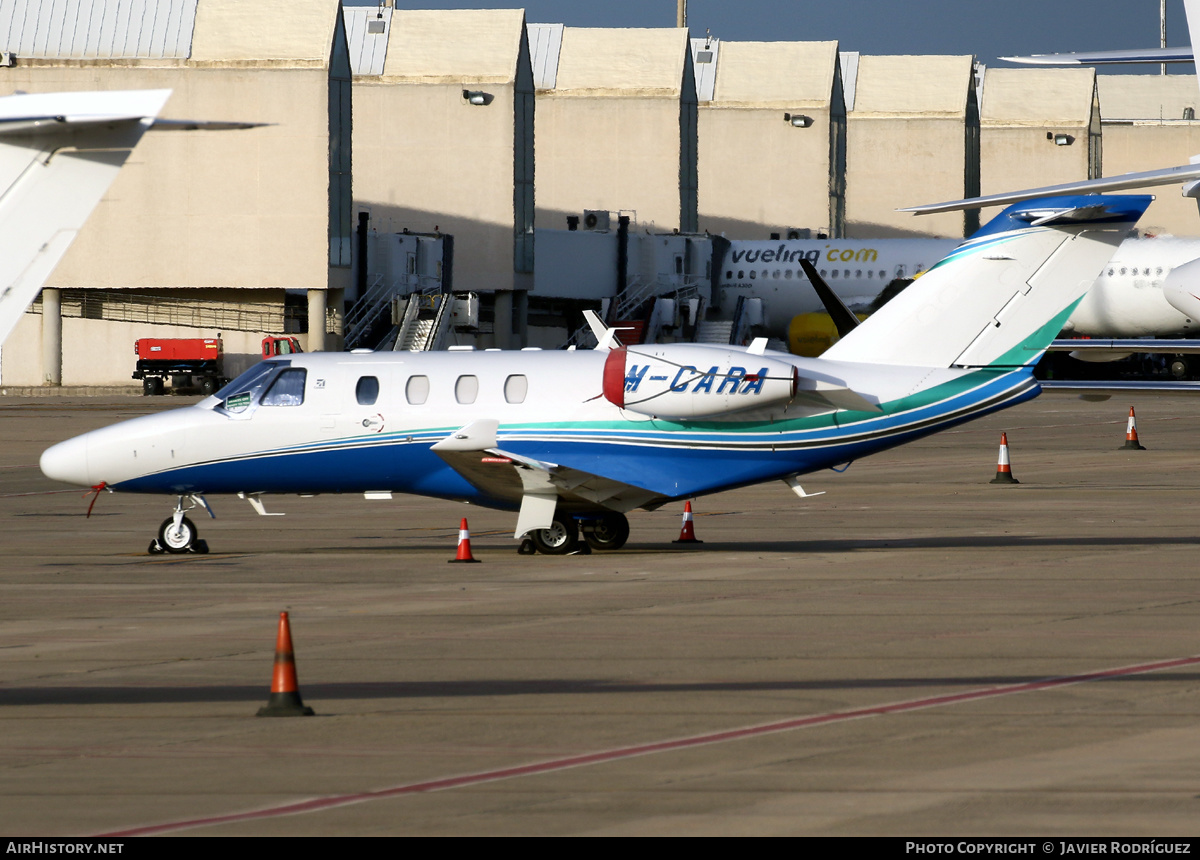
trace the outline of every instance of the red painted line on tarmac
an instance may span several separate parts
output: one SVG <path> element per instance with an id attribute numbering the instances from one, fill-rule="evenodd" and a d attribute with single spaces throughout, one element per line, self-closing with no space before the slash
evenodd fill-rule
<path id="1" fill-rule="evenodd" d="M 528 764 L 407 784 L 374 791 L 323 797 L 250 811 L 132 828 L 96 835 L 104 837 L 124 837 L 153 835 L 200 827 L 257 820 L 315 812 L 381 799 L 438 791 L 597 764 L 646 755 L 710 745 L 833 723 L 944 706 L 1014 694 L 1052 689 L 1086 682 L 1106 680 L 1200 664 L 1200 656 L 1191 656 L 1023 683 L 1006 685 L 796 718 L 682 738 L 629 746 Z"/>

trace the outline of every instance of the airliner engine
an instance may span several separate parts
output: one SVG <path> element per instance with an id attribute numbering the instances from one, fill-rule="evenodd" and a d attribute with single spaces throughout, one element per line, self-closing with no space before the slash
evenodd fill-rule
<path id="1" fill-rule="evenodd" d="M 1200 285 L 1200 260 L 1193 261 L 1174 267 L 1165 278 L 1162 287 L 1163 296 L 1170 305 L 1187 317 L 1189 322 L 1200 320 Z"/>
<path id="2" fill-rule="evenodd" d="M 603 393 L 607 400 L 626 410 L 668 419 L 689 419 L 711 417 L 774 406 L 784 406 L 796 398 L 799 382 L 798 370 L 792 364 L 741 350 L 683 344 L 614 349 L 608 355 L 604 368 Z"/>

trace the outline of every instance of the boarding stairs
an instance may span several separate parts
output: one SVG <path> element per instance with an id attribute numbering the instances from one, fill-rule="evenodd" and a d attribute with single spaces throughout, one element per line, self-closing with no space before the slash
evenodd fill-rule
<path id="1" fill-rule="evenodd" d="M 454 299 L 452 295 L 440 293 L 413 293 L 406 297 L 398 297 L 392 301 L 393 319 L 397 321 L 391 351 L 429 351 L 443 349 L 450 329 Z"/>
<path id="2" fill-rule="evenodd" d="M 344 321 L 345 349 L 360 348 L 378 338 L 372 336 L 381 325 L 386 325 L 386 316 L 397 289 L 395 285 L 386 282 L 383 274 L 377 274 L 373 279 L 367 291 L 357 300 L 346 314 Z"/>

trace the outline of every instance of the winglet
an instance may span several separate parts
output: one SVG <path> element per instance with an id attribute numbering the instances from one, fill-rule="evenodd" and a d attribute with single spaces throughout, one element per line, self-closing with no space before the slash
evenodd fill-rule
<path id="1" fill-rule="evenodd" d="M 617 338 L 617 332 L 621 330 L 613 327 L 606 327 L 598 315 L 593 310 L 584 310 L 583 315 L 598 343 L 595 349 L 599 350 L 604 349 L 612 350 L 622 347 L 621 343 Z"/>
<path id="2" fill-rule="evenodd" d="M 497 436 L 499 421 L 495 419 L 477 419 L 431 446 L 432 451 L 483 451 L 497 447 Z"/>

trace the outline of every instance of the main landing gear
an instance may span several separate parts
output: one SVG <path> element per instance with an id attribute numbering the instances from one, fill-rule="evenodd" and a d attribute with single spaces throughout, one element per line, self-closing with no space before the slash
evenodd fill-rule
<path id="1" fill-rule="evenodd" d="M 179 496 L 174 513 L 160 524 L 157 538 L 150 542 L 148 552 L 153 555 L 166 553 L 173 554 L 193 553 L 198 554 L 207 554 L 209 550 L 207 543 L 198 537 L 198 531 L 194 523 L 185 515 L 185 511 L 189 511 L 198 506 L 203 507 L 214 520 L 215 516 L 203 496 L 196 494 L 185 496 Z M 185 499 L 188 503 L 186 509 Z"/>
<path id="2" fill-rule="evenodd" d="M 622 513 L 608 512 L 598 515 L 581 517 L 582 529 L 575 517 L 557 511 L 550 527 L 529 532 L 526 536 L 535 551 L 549 555 L 563 555 L 594 550 L 604 551 L 620 549 L 626 543 L 630 531 L 627 519 Z M 580 531 L 586 547 L 580 547 Z"/>

